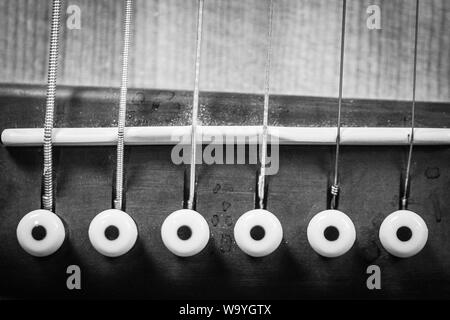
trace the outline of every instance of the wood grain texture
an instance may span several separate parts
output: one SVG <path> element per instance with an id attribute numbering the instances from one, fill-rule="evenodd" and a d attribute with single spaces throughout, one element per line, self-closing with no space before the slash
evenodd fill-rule
<path id="1" fill-rule="evenodd" d="M 325 259 L 318 256 L 309 246 L 306 235 L 307 224 L 313 215 L 326 207 L 327 191 L 332 175 L 334 148 L 322 146 L 284 146 L 280 148 L 280 171 L 268 179 L 268 209 L 278 216 L 284 228 L 284 238 L 278 250 L 268 257 L 257 259 L 246 256 L 236 245 L 233 235 L 234 224 L 241 214 L 253 208 L 256 189 L 257 166 L 251 164 L 229 165 L 198 165 L 197 209 L 207 220 L 212 233 L 209 244 L 199 255 L 186 259 L 176 257 L 165 248 L 160 237 L 160 228 L 165 216 L 182 206 L 185 167 L 174 165 L 170 156 L 171 146 L 131 146 L 126 151 L 126 208 L 139 227 L 139 241 L 127 255 L 117 259 L 106 258 L 95 252 L 89 242 L 87 232 L 90 221 L 100 211 L 111 207 L 115 152 L 114 147 L 55 147 L 56 193 L 56 210 L 66 223 L 69 239 L 57 253 L 44 259 L 33 258 L 24 252 L 16 242 L 15 227 L 24 214 L 39 207 L 42 154 L 42 148 L 0 148 L 0 170 L 3 174 L 0 179 L 0 297 L 113 298 L 226 298 L 277 299 L 352 298 L 357 299 L 398 298 L 450 298 L 450 199 L 448 195 L 450 180 L 450 147 L 416 147 L 413 156 L 410 208 L 421 214 L 429 229 L 429 240 L 423 252 L 409 259 L 397 259 L 386 253 L 378 239 L 378 231 L 383 218 L 398 208 L 401 176 L 404 171 L 407 151 L 406 147 L 342 147 L 340 208 L 353 219 L 357 232 L 357 242 L 347 254 L 337 259 Z M 57 126 L 114 126 L 117 112 L 117 90 L 106 88 L 61 87 L 58 91 Z M 159 90 L 129 90 L 128 125 L 165 125 L 187 123 L 191 93 Z M 41 127 L 45 98 L 45 86 L 10 86 L 0 89 L 0 130 L 9 127 Z M 218 93 L 202 93 L 202 121 L 220 124 L 255 124 L 260 122 L 262 100 L 260 95 Z M 313 126 L 330 124 L 336 111 L 336 99 L 286 96 L 275 96 L 272 120 L 281 125 L 296 123 Z M 407 123 L 404 110 L 410 103 L 395 101 L 345 100 L 343 117 L 346 125 L 401 125 Z M 418 104 L 417 120 L 420 126 L 449 127 L 448 104 L 438 103 Z M 73 263 L 82 268 L 82 291 L 66 290 L 66 267 Z M 382 271 L 382 291 L 369 291 L 366 287 L 366 267 L 373 264 L 379 265 Z"/>
<path id="2" fill-rule="evenodd" d="M 411 100 L 415 0 L 348 0 L 344 96 L 354 98 L 396 99 Z M 285 94 L 332 97 L 337 95 L 341 9 L 339 0 L 275 0 L 273 42 L 272 91 L 276 94 Z M 205 7 L 203 53 L 200 90 L 257 93 L 262 93 L 267 25 L 267 1 L 253 0 L 207 0 Z M 193 85 L 196 13 L 196 0 L 135 0 L 134 38 L 131 53 L 130 84 L 134 87 L 191 90 Z M 64 5 L 74 4 L 79 6 L 82 12 L 81 30 L 68 30 L 63 24 L 59 84 L 116 87 L 120 82 L 122 0 L 67 0 Z M 0 0 L 0 83 L 45 83 L 48 43 L 49 0 Z M 421 0 L 418 50 L 417 99 L 427 101 L 450 101 L 450 3 L 445 0 Z M 366 26 L 366 9 L 371 3 L 381 6 L 381 30 L 368 30 Z"/>
<path id="3" fill-rule="evenodd" d="M 119 103 L 119 90 L 112 88 L 75 87 L 59 86 L 57 90 L 57 106 L 55 110 L 55 127 L 109 127 L 116 126 Z M 191 125 L 192 92 L 159 90 L 129 89 L 127 99 L 127 126 L 176 126 Z M 199 123 L 206 126 L 249 125 L 261 125 L 262 121 L 263 99 L 261 95 L 251 94 L 211 92 L 202 92 L 200 96 Z M 273 95 L 270 99 L 269 125 L 289 127 L 301 126 L 326 127 L 336 126 L 337 106 L 338 102 L 336 98 L 307 97 L 282 95 Z M 410 101 L 344 99 L 342 107 L 342 125 L 353 127 L 410 127 Z M 42 127 L 45 104 L 46 87 L 34 85 L 3 85 L 0 89 L 0 98 L 4 101 L 2 117 L 5 128 L 26 127 L 38 128 Z M 417 102 L 415 125 L 421 127 L 450 128 L 450 103 L 426 102 Z"/>

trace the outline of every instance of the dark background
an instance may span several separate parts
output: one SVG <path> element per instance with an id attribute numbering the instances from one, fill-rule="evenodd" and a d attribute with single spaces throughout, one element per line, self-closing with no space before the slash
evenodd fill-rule
<path id="1" fill-rule="evenodd" d="M 378 230 L 383 218 L 398 208 L 401 176 L 405 168 L 407 147 L 344 146 L 342 150 L 340 209 L 351 217 L 357 230 L 357 242 L 348 253 L 337 259 L 322 259 L 308 245 L 305 228 L 313 215 L 326 208 L 328 187 L 331 177 L 335 149 L 331 146 L 281 146 L 280 151 L 280 171 L 269 178 L 268 209 L 278 216 L 284 228 L 284 238 L 280 248 L 268 257 L 257 259 L 246 256 L 236 245 L 233 238 L 233 226 L 239 216 L 254 207 L 257 165 L 200 165 L 198 173 L 197 210 L 206 217 L 211 230 L 211 240 L 203 252 L 191 258 L 177 258 L 165 248 L 160 237 L 160 226 L 167 215 L 182 207 L 186 167 L 173 165 L 170 156 L 171 146 L 133 146 L 126 149 L 126 210 L 136 221 L 139 231 L 138 243 L 128 254 L 116 259 L 105 258 L 91 247 L 87 232 L 90 221 L 99 212 L 111 207 L 115 154 L 115 147 L 55 147 L 56 211 L 66 223 L 69 239 L 55 255 L 42 259 L 31 257 L 19 247 L 14 230 L 24 214 L 40 207 L 42 148 L 0 147 L 0 293 L 3 297 L 180 298 L 355 298 L 450 298 L 450 222 L 449 217 L 450 151 L 447 146 L 417 146 L 413 156 L 410 207 L 424 218 L 429 228 L 428 244 L 418 255 L 408 259 L 396 259 L 382 249 L 378 239 Z M 59 87 L 56 123 L 57 127 L 114 126 L 117 111 L 117 89 Z M 172 91 L 129 90 L 129 125 L 188 124 L 192 93 Z M 9 127 L 41 127 L 45 101 L 45 87 L 9 85 L 0 89 L 0 130 Z M 336 99 L 284 96 L 273 96 L 270 122 L 281 126 L 298 125 L 333 125 L 336 114 Z M 204 93 L 201 97 L 202 110 L 200 120 L 213 119 L 216 125 L 255 125 L 261 122 L 262 96 L 238 94 Z M 409 126 L 409 102 L 345 100 L 343 107 L 343 126 Z M 417 126 L 422 127 L 447 127 L 449 104 L 419 103 L 417 107 Z M 82 272 L 82 291 L 66 290 L 66 267 L 72 264 L 80 265 Z M 366 287 L 366 269 L 371 263 L 381 267 L 382 291 L 369 291 Z"/>

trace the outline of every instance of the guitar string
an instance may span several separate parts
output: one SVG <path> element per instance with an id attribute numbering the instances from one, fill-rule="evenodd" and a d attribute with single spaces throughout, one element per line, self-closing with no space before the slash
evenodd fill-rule
<path id="1" fill-rule="evenodd" d="M 43 204 L 45 209 L 52 210 L 53 204 L 52 138 L 57 71 L 61 0 L 54 0 L 53 4 L 48 76 L 47 99 L 44 132 L 44 187 Z M 122 72 L 122 79 L 119 115 L 117 161 L 117 175 L 115 208 L 122 208 L 123 172 L 124 128 L 126 106 L 126 99 L 128 76 L 128 61 L 130 30 L 132 10 L 132 0 L 126 0 L 126 10 Z M 191 169 L 188 208 L 192 209 L 195 193 L 196 142 L 199 90 L 200 55 L 202 31 L 203 9 L 204 0 L 199 0 L 198 13 L 196 60 L 195 67 L 195 79 L 192 118 L 191 153 Z M 271 0 L 269 14 L 268 50 L 267 50 L 264 109 L 261 167 L 261 172 L 258 185 L 260 203 L 260 207 L 263 207 L 267 142 L 270 75 L 271 42 L 273 11 L 273 1 Z M 338 115 L 337 128 L 334 183 L 331 189 L 332 196 L 331 207 L 335 208 L 336 200 L 339 190 L 339 176 L 338 172 L 339 166 L 342 96 L 345 29 L 346 0 L 343 0 L 341 44 Z M 407 192 L 409 185 L 409 178 L 414 140 L 415 101 L 416 81 L 417 47 L 419 0 L 416 0 L 416 9 L 415 37 L 414 50 L 413 97 L 411 112 L 411 125 L 410 146 L 405 180 L 404 195 L 402 201 L 402 207 L 407 208 Z"/>
<path id="2" fill-rule="evenodd" d="M 53 146 L 52 137 L 54 122 L 54 115 L 56 92 L 56 87 L 59 47 L 60 20 L 61 10 L 61 0 L 53 0 L 52 7 L 51 29 L 50 34 L 49 60 L 48 69 L 47 82 L 46 103 L 44 125 L 43 167 L 44 190 L 42 197 L 42 204 L 44 209 L 53 211 Z"/>
<path id="3" fill-rule="evenodd" d="M 120 98 L 118 122 L 117 158 L 116 177 L 116 183 L 114 205 L 114 209 L 122 210 L 123 204 L 123 198 L 124 162 L 124 136 L 126 120 L 127 97 L 128 77 L 128 71 L 129 53 L 131 34 L 131 27 L 133 12 L 133 0 L 125 0 L 125 11 L 123 35 L 122 69 L 120 92 Z"/>
<path id="4" fill-rule="evenodd" d="M 337 131 L 336 140 L 335 157 L 334 174 L 334 178 L 333 183 L 331 187 L 331 199 L 330 208 L 334 210 L 337 206 L 337 199 L 339 192 L 339 164 L 340 154 L 341 132 L 341 122 L 342 100 L 343 83 L 344 65 L 345 39 L 346 10 L 346 0 L 343 0 L 342 13 L 341 39 L 340 56 L 339 86 L 338 110 L 337 123 Z"/>
<path id="5" fill-rule="evenodd" d="M 269 106 L 270 84 L 270 70 L 271 64 L 272 42 L 273 7 L 273 0 L 270 0 L 269 7 L 268 22 L 269 20 L 267 39 L 268 43 L 267 48 L 267 52 L 265 69 L 264 98 L 263 124 L 262 131 L 261 155 L 260 168 L 260 173 L 258 181 L 258 192 L 259 208 L 263 209 L 264 205 L 265 191 L 265 179 L 266 173 L 267 151 L 268 129 Z"/>
<path id="6" fill-rule="evenodd" d="M 415 24 L 414 39 L 414 48 L 413 75 L 412 94 L 411 117 L 411 132 L 409 138 L 410 141 L 409 148 L 407 164 L 405 180 L 404 185 L 403 195 L 401 203 L 401 207 L 403 210 L 407 209 L 408 203 L 408 198 L 410 179 L 410 172 L 411 168 L 412 158 L 414 143 L 415 119 L 416 92 L 416 80 L 417 58 L 418 29 L 419 27 L 419 0 L 416 0 Z"/>
<path id="7" fill-rule="evenodd" d="M 196 181 L 196 164 L 197 142 L 197 127 L 199 100 L 199 85 L 200 69 L 201 47 L 202 38 L 203 18 L 203 14 L 204 0 L 199 0 L 198 3 L 197 40 L 195 63 L 195 74 L 194 85 L 193 102 L 192 111 L 191 134 L 190 180 L 189 192 L 189 196 L 187 205 L 188 209 L 194 210 L 195 193 Z"/>

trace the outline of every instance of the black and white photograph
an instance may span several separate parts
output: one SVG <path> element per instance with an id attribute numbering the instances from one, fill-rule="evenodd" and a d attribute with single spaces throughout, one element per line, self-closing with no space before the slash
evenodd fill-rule
<path id="1" fill-rule="evenodd" d="M 165 307 L 164 318 L 271 317 L 282 314 L 278 302 L 335 300 L 347 301 L 450 300 L 450 0 L 0 0 L 0 300 L 135 300 L 175 302 Z"/>

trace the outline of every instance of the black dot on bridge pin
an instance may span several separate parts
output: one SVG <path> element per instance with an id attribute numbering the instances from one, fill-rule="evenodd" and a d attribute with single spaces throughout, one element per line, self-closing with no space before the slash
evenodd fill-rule
<path id="1" fill-rule="evenodd" d="M 42 226 L 38 225 L 33 228 L 31 232 L 32 234 L 33 239 L 38 240 L 36 241 L 40 241 L 42 240 L 46 237 L 47 233 L 46 228 Z"/>
<path id="2" fill-rule="evenodd" d="M 263 239 L 265 235 L 265 231 L 263 227 L 261 226 L 253 226 L 255 227 L 251 228 L 250 233 L 251 238 L 257 241 L 261 240 Z"/>
<path id="3" fill-rule="evenodd" d="M 324 237 L 329 241 L 336 241 L 339 237 L 339 231 L 336 227 L 332 226 L 328 226 L 324 231 Z"/>
<path id="4" fill-rule="evenodd" d="M 192 229 L 187 226 L 180 226 L 182 227 L 178 228 L 177 233 L 178 237 L 182 240 L 188 240 L 192 235 Z"/>
<path id="5" fill-rule="evenodd" d="M 397 230 L 396 235 L 399 240 L 403 242 L 409 241 L 412 237 L 412 233 L 411 229 L 405 226 L 402 226 Z"/>
<path id="6" fill-rule="evenodd" d="M 112 241 L 117 239 L 118 238 L 120 234 L 119 230 L 116 226 L 110 225 L 105 230 L 105 236 L 108 240 Z"/>

